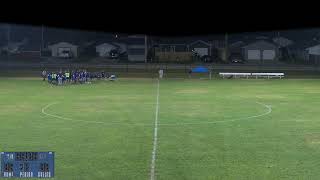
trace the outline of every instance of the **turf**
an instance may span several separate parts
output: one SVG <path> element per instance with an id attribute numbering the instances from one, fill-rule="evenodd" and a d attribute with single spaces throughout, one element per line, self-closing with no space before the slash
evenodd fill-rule
<path id="1" fill-rule="evenodd" d="M 160 85 L 158 142 L 156 161 L 156 179 L 161 180 L 255 179 L 319 179 L 320 137 L 320 90 L 320 80 L 304 80 L 286 79 L 265 80 L 259 79 L 239 80 L 161 80 Z M 63 180 L 67 179 L 86 180 L 92 179 L 135 180 L 149 179 L 156 104 L 157 84 L 156 79 L 120 79 L 116 82 L 100 81 L 85 85 L 74 85 L 59 87 L 50 85 L 37 79 L 0 78 L 0 151 L 52 151 L 56 153 L 55 180 Z"/>

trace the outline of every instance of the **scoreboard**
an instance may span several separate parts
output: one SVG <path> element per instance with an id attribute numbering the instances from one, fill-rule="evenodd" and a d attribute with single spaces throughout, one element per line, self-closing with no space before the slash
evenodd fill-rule
<path id="1" fill-rule="evenodd" d="M 54 152 L 1 152 L 0 155 L 1 165 L 0 163 L 1 172 L 0 177 L 7 178 L 50 178 L 54 177 Z"/>

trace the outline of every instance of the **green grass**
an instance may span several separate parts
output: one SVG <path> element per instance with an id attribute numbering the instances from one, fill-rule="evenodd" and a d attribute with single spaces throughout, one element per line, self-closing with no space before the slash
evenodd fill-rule
<path id="1" fill-rule="evenodd" d="M 160 99 L 158 139 L 156 166 L 156 180 L 166 180 L 251 179 L 255 180 L 286 179 L 320 179 L 320 110 L 320 81 L 316 79 L 312 80 L 283 79 L 265 80 L 260 79 L 214 80 L 160 80 Z M 52 86 L 37 79 L 0 78 L 0 151 L 52 151 L 56 152 L 55 169 L 55 180 L 107 180 L 145 180 L 150 179 L 150 168 L 156 105 L 157 83 L 156 79 L 120 79 L 116 82 L 101 81 L 85 85 L 73 85 L 61 87 Z M 47 106 L 45 113 L 61 117 L 53 117 L 42 113 L 42 109 Z M 268 114 L 268 107 L 262 104 L 271 106 L 272 111 Z"/>

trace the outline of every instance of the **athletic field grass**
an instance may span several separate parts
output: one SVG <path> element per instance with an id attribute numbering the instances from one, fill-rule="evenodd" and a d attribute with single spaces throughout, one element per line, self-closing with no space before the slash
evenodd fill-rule
<path id="1" fill-rule="evenodd" d="M 55 180 L 149 180 L 154 177 L 158 180 L 250 180 L 286 179 L 291 180 L 320 179 L 320 81 L 316 79 L 312 80 L 279 79 L 269 80 L 258 79 L 192 80 L 181 80 L 166 79 L 159 82 L 155 79 L 120 79 L 116 82 L 99 81 L 84 85 L 71 85 L 62 87 L 52 86 L 38 79 L 0 78 L 0 151 L 52 151 L 56 152 L 55 167 Z M 155 175 L 151 170 L 154 164 Z"/>

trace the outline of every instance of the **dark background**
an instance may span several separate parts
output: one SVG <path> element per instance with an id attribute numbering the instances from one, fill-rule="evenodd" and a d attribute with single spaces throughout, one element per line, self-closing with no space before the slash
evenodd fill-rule
<path id="1" fill-rule="evenodd" d="M 0 14 L 0 21 L 3 22 L 30 25 L 42 25 L 53 27 L 98 31 L 114 33 L 143 34 L 165 36 L 174 36 L 197 35 L 218 34 L 240 32 L 273 31 L 295 29 L 316 28 L 320 26 L 320 15 L 317 2 L 290 1 L 286 2 L 274 1 L 212 1 L 208 2 L 200 1 L 109 1 L 102 2 L 98 1 L 47 1 L 29 2 L 3 2 Z"/>

